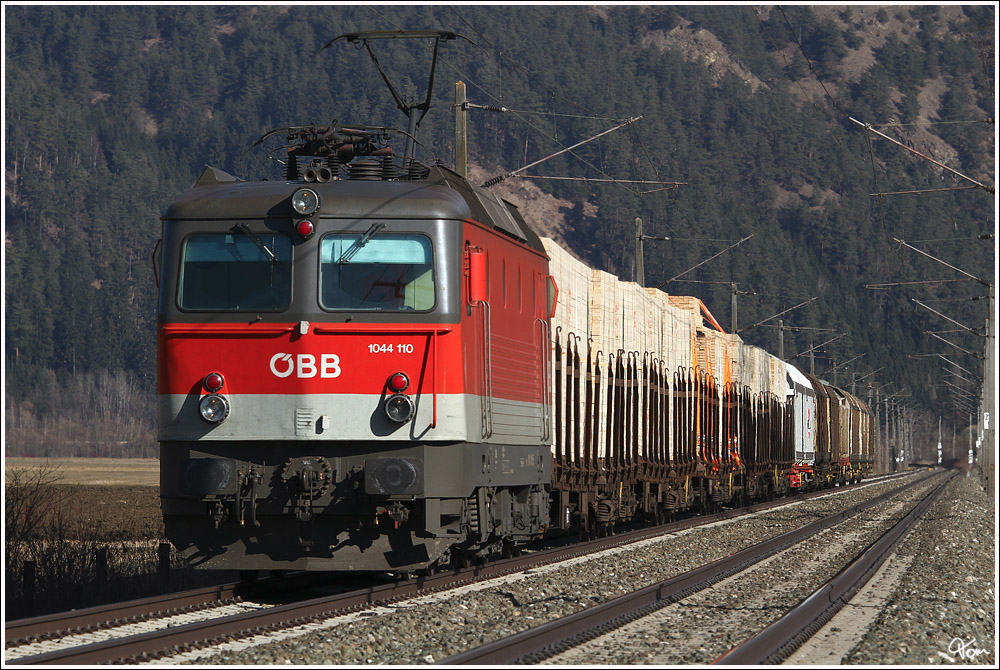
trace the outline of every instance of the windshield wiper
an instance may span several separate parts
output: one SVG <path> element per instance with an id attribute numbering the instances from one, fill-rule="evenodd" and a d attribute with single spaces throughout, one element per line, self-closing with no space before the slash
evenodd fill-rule
<path id="1" fill-rule="evenodd" d="M 337 263 L 344 264 L 350 262 L 351 258 L 366 245 L 377 232 L 387 225 L 384 223 L 375 223 L 369 228 L 355 244 L 343 253 Z"/>
<path id="2" fill-rule="evenodd" d="M 233 229 L 243 233 L 248 236 L 254 245 L 268 256 L 269 261 L 273 264 L 276 264 L 280 262 L 273 251 L 251 230 L 248 224 L 244 222 L 235 225 Z"/>

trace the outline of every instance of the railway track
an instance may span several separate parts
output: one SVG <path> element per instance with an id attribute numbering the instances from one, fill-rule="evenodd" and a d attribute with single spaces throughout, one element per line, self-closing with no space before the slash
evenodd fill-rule
<path id="1" fill-rule="evenodd" d="M 443 664 L 536 664 L 544 662 L 588 665 L 612 662 L 605 654 L 613 655 L 614 663 L 711 663 L 713 656 L 698 658 L 698 652 L 707 652 L 722 639 L 722 650 L 733 648 L 721 656 L 716 655 L 716 663 L 745 665 L 779 662 L 832 616 L 831 604 L 844 603 L 874 572 L 895 544 L 943 489 L 952 476 L 938 474 L 932 484 L 925 477 L 877 497 L 669 579 L 543 625 L 445 659 Z M 910 494 L 919 493 L 919 501 L 889 531 L 848 560 L 849 566 L 773 625 L 739 645 L 725 644 L 726 626 L 713 626 L 703 611 L 742 611 L 744 619 L 755 625 L 767 617 L 768 604 L 757 607 L 733 599 L 733 584 L 746 576 L 768 599 L 775 598 L 774 580 L 761 579 L 759 571 L 780 556 L 813 539 L 823 543 L 822 535 L 834 531 L 839 525 L 890 501 L 905 491 Z M 658 655 L 657 645 L 670 645 L 672 654 L 684 646 L 678 639 L 685 636 L 685 625 L 707 639 L 690 639 L 697 647 L 692 659 Z M 671 606 L 683 611 L 672 619 L 652 622 Z M 812 548 L 800 552 L 797 560 L 806 564 Z M 852 529 L 845 534 L 863 536 L 858 530 Z"/>
<path id="2" fill-rule="evenodd" d="M 832 619 L 871 578 L 896 546 L 943 491 L 954 472 L 935 488 L 878 540 L 870 545 L 832 579 L 774 623 L 714 661 L 718 665 L 776 664 L 784 660 Z"/>
<path id="3" fill-rule="evenodd" d="M 94 664 L 159 658 L 213 645 L 217 641 L 253 636 L 260 633 L 305 624 L 394 603 L 423 594 L 437 592 L 608 549 L 655 536 L 759 512 L 810 497 L 831 494 L 828 490 L 789 500 L 772 502 L 631 532 L 569 546 L 551 548 L 481 566 L 357 590 L 283 604 L 266 603 L 245 593 L 246 585 L 232 584 L 170 596 L 170 600 L 156 599 L 7 623 L 7 644 L 5 662 L 21 664 Z M 289 591 L 293 580 L 271 582 L 273 588 Z"/>

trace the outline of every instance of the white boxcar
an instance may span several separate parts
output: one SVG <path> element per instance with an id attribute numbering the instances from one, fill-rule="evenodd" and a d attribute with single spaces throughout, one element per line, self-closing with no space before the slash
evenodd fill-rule
<path id="1" fill-rule="evenodd" d="M 788 395 L 794 395 L 795 437 L 795 463 L 814 465 L 815 459 L 816 437 L 815 431 L 816 413 L 816 401 L 815 392 L 812 385 L 806 377 L 794 365 L 787 365 L 788 383 Z"/>

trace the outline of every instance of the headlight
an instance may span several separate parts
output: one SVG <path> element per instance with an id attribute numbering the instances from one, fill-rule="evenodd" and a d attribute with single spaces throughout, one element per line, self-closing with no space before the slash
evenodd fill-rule
<path id="1" fill-rule="evenodd" d="M 413 402 L 408 395 L 400 394 L 394 394 L 386 400 L 385 407 L 385 411 L 388 417 L 392 420 L 399 423 L 405 423 L 411 419 L 415 410 Z"/>
<path id="2" fill-rule="evenodd" d="M 294 210 L 299 214 L 303 216 L 310 215 L 318 209 L 319 205 L 319 196 L 311 189 L 304 188 L 296 191 L 292 197 L 292 205 Z"/>
<path id="3" fill-rule="evenodd" d="M 219 423 L 226 419 L 229 413 L 230 409 L 229 403 L 224 396 L 216 394 L 211 394 L 203 397 L 199 404 L 199 410 L 203 419 L 211 423 Z"/>

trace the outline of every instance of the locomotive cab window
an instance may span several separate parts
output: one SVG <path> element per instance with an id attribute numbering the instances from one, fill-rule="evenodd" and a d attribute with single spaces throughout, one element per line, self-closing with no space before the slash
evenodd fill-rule
<path id="1" fill-rule="evenodd" d="M 429 239 L 421 235 L 379 233 L 375 234 L 337 234 L 325 236 L 321 241 L 320 296 L 321 307 L 328 310 L 429 311 L 435 306 L 435 289 L 431 243 Z"/>
<path id="2" fill-rule="evenodd" d="M 256 234 L 245 227 L 239 232 L 192 235 L 185 241 L 181 261 L 178 303 L 180 309 L 214 311 L 278 311 L 288 307 L 291 297 L 291 241 L 287 236 L 270 233 Z"/>

